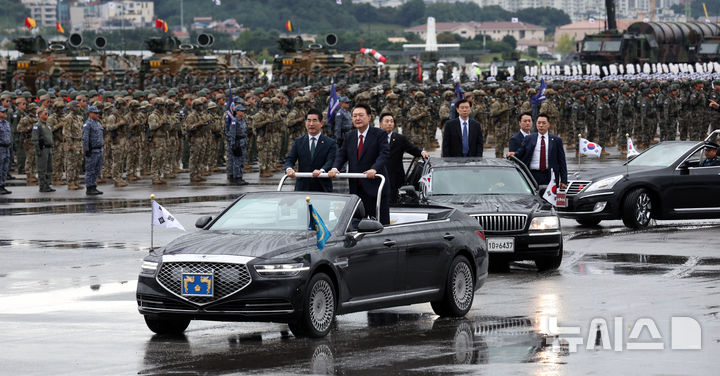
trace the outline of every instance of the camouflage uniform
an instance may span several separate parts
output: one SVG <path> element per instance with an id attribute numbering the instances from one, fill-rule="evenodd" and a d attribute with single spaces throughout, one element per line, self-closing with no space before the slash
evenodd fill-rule
<path id="1" fill-rule="evenodd" d="M 676 132 L 678 120 L 681 110 L 681 104 L 676 92 L 672 87 L 670 95 L 665 96 L 665 102 L 663 107 L 665 120 L 662 127 L 661 134 L 661 141 L 674 141 L 676 138 Z"/>
<path id="2" fill-rule="evenodd" d="M 202 168 L 201 159 L 203 147 L 202 142 L 202 128 L 207 126 L 204 118 L 202 117 L 201 112 L 204 111 L 204 105 L 200 99 L 195 99 L 192 103 L 192 110 L 186 117 L 184 126 L 187 132 L 189 140 L 190 150 L 189 166 L 191 182 L 197 182 L 207 180 L 201 176 Z"/>
<path id="3" fill-rule="evenodd" d="M 655 134 L 654 130 L 657 126 L 657 121 L 654 106 L 655 102 L 650 89 L 646 89 L 643 92 L 644 97 L 640 98 L 640 119 L 636 133 L 638 136 L 638 142 L 641 146 L 646 147 L 650 145 L 651 139 L 650 133 Z"/>
<path id="4" fill-rule="evenodd" d="M 305 98 L 302 96 L 298 96 L 292 100 L 294 105 L 285 118 L 284 127 L 287 132 L 288 143 L 284 155 L 287 155 L 291 149 L 295 139 L 300 136 L 305 129 L 304 126 L 305 113 L 304 108 Z M 333 127 L 328 127 L 331 132 Z M 334 137 L 338 135 L 333 135 Z"/>
<path id="5" fill-rule="evenodd" d="M 403 127 L 405 123 L 404 119 L 402 115 L 402 110 L 398 103 L 398 95 L 394 93 L 390 93 L 386 95 L 387 104 L 381 109 L 380 114 L 385 113 L 392 113 L 395 123 L 395 127 L 399 129 Z"/>
<path id="6" fill-rule="evenodd" d="M 556 95 L 554 89 L 547 89 L 546 94 L 546 100 L 542 102 L 540 107 L 539 112 L 548 115 L 548 119 L 550 123 L 551 133 L 559 134 L 560 116 L 556 101 Z"/>
<path id="7" fill-rule="evenodd" d="M 28 185 L 34 184 L 37 180 L 35 176 L 36 174 L 36 162 L 34 146 L 31 141 L 31 132 L 33 127 L 37 120 L 35 113 L 36 105 L 32 103 L 27 106 L 27 111 L 17 124 L 17 131 L 20 136 L 25 154 L 25 160 L 24 169 L 27 176 L 27 181 Z"/>
<path id="8" fill-rule="evenodd" d="M 626 143 L 619 141 L 625 139 L 625 134 L 632 134 L 634 126 L 634 108 L 635 108 L 633 99 L 630 95 L 629 88 L 620 96 L 617 102 L 617 108 L 616 112 L 617 116 L 618 130 L 617 136 L 618 144 L 618 148 L 625 153 L 627 145 Z"/>
<path id="9" fill-rule="evenodd" d="M 571 143 L 576 145 L 576 138 L 579 136 L 577 135 L 585 133 L 586 119 L 586 103 L 584 100 L 584 92 L 578 91 L 575 95 L 576 99 L 572 105 L 570 118 L 571 120 L 571 128 L 570 126 L 571 138 L 569 139 L 575 140 Z"/>
<path id="10" fill-rule="evenodd" d="M 426 147 L 428 143 L 426 139 L 427 130 L 430 126 L 429 124 L 431 119 L 426 105 L 424 104 L 425 100 L 425 94 L 421 91 L 417 91 L 414 96 L 416 104 L 410 109 L 408 116 L 408 121 L 406 125 L 407 130 L 403 130 L 404 135 L 408 138 L 410 142 L 422 149 Z"/>
<path id="11" fill-rule="evenodd" d="M 511 111 L 507 102 L 504 89 L 498 88 L 495 93 L 496 98 L 490 106 L 490 116 L 495 138 L 495 154 L 496 158 L 504 158 L 504 150 L 509 142 L 510 134 L 510 115 Z"/>
<path id="12" fill-rule="evenodd" d="M 106 106 L 106 110 L 111 112 L 106 117 L 105 127 L 110 135 L 113 158 L 113 164 L 111 168 L 111 176 L 116 186 L 125 186 L 128 184 L 123 181 L 123 175 L 125 163 L 127 159 L 128 137 L 128 124 L 130 120 L 129 113 L 126 112 L 125 101 L 121 98 L 116 101 L 117 109 L 111 106 Z M 128 179 L 130 175 L 130 171 L 128 169 Z"/>
<path id="13" fill-rule="evenodd" d="M 64 162 L 66 174 L 66 178 L 68 189 L 73 190 L 83 188 L 78 183 L 78 178 L 82 167 L 83 159 L 82 127 L 84 122 L 78 106 L 69 105 L 70 111 L 63 118 L 63 128 L 62 132 L 65 149 L 65 157 Z"/>
<path id="14" fill-rule="evenodd" d="M 285 119 L 288 114 L 282 107 L 282 102 L 280 98 L 276 97 L 271 99 L 273 110 L 273 121 L 271 124 L 272 150 L 271 171 L 279 171 L 283 170 L 277 166 L 279 165 L 284 158 L 286 154 L 282 147 L 283 145 L 283 139 L 286 127 L 285 124 Z"/>
<path id="15" fill-rule="evenodd" d="M 129 105 L 127 124 L 128 122 L 127 139 L 126 170 L 127 180 L 132 181 L 140 180 L 141 178 L 137 176 L 137 170 L 139 166 L 140 156 L 140 150 L 144 148 L 142 143 L 145 124 L 147 120 L 145 112 L 149 107 L 149 103 L 145 102 L 142 104 L 136 100 L 132 100 Z"/>
<path id="16" fill-rule="evenodd" d="M 164 104 L 164 100 L 158 98 L 154 101 L 155 109 L 148 117 L 148 125 L 151 137 L 150 144 L 151 164 L 152 184 L 164 184 L 167 182 L 161 179 L 164 170 L 166 143 L 167 139 L 167 123 L 161 108 Z"/>
<path id="17" fill-rule="evenodd" d="M 268 146 L 270 134 L 268 127 L 272 121 L 273 115 L 271 108 L 270 109 L 271 99 L 266 97 L 261 100 L 261 110 L 252 117 L 252 125 L 257 135 L 258 161 L 261 177 L 268 177 L 273 175 L 270 170 L 272 158 L 271 154 L 271 148 Z"/>
<path id="18" fill-rule="evenodd" d="M 62 112 L 65 105 L 62 100 L 58 100 L 53 104 L 54 110 L 49 116 L 47 120 L 47 124 L 53 133 L 53 139 L 54 143 L 53 148 L 53 156 L 52 167 L 53 175 L 52 179 L 54 185 L 61 185 L 66 183 L 62 179 L 64 170 L 63 166 L 64 160 L 64 149 L 62 133 L 63 129 Z"/>
<path id="19" fill-rule="evenodd" d="M 609 92 L 604 88 L 597 101 L 596 120 L 595 129 L 596 127 L 598 138 L 598 143 L 601 145 L 608 145 L 612 122 L 613 113 L 609 101 Z M 604 149 L 602 154 L 608 154 Z"/>

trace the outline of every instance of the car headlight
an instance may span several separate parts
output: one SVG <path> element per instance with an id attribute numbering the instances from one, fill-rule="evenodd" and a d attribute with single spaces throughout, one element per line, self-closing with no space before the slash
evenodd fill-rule
<path id="1" fill-rule="evenodd" d="M 300 272 L 309 270 L 309 268 L 302 263 L 294 263 L 290 264 L 271 264 L 255 265 L 254 267 L 258 274 L 265 276 L 294 276 L 300 273 Z"/>
<path id="2" fill-rule="evenodd" d="M 156 271 L 158 266 L 158 262 L 150 261 L 143 261 L 142 265 L 141 266 L 141 274 L 146 275 L 154 275 Z"/>
<path id="3" fill-rule="evenodd" d="M 606 178 L 597 181 L 590 184 L 584 192 L 589 192 L 601 190 L 607 190 L 612 189 L 617 182 L 623 178 L 623 175 L 618 175 Z"/>
<path id="4" fill-rule="evenodd" d="M 529 230 L 533 231 L 555 230 L 559 228 L 559 220 L 557 216 L 543 216 L 541 217 L 534 217 L 530 224 Z"/>

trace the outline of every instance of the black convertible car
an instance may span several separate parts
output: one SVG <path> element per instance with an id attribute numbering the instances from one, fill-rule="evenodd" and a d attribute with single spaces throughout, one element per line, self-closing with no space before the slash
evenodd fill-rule
<path id="1" fill-rule="evenodd" d="M 417 175 L 423 175 L 425 183 L 419 183 L 412 187 L 402 187 L 404 196 L 413 196 L 420 202 L 438 205 L 452 206 L 476 219 L 486 233 L 488 250 L 494 264 L 517 260 L 533 260 L 540 271 L 559 268 L 563 254 L 563 242 L 559 218 L 549 203 L 542 198 L 545 187 L 538 186 L 526 166 L 515 158 L 509 160 L 490 158 L 443 158 L 421 163 L 422 173 L 409 174 L 409 181 L 418 182 Z"/>
<path id="2" fill-rule="evenodd" d="M 558 209 L 560 216 L 576 219 L 581 225 L 597 225 L 603 220 L 623 219 L 625 226 L 636 229 L 648 226 L 652 219 L 695 219 L 720 218 L 720 167 L 698 167 L 702 158 L 704 142 L 682 141 L 668 141 L 655 145 L 622 166 L 577 174 L 570 176 L 567 192 L 567 207 Z"/>
<path id="3" fill-rule="evenodd" d="M 437 206 L 394 208 L 390 212 L 398 223 L 384 227 L 377 221 L 366 218 L 361 200 L 356 195 L 300 192 L 245 193 L 216 218 L 201 217 L 195 225 L 202 230 L 179 237 L 163 248 L 154 250 L 144 259 L 138 281 L 137 303 L 148 327 L 156 333 L 182 333 L 192 320 L 251 321 L 286 322 L 295 335 L 318 337 L 328 334 L 335 315 L 386 307 L 431 302 L 435 312 L 442 316 L 464 316 L 471 307 L 475 291 L 482 286 L 487 276 L 488 260 L 484 235 L 476 220 L 453 208 Z M 318 248 L 315 231 L 308 230 L 310 219 L 306 195 L 332 235 L 322 250 Z"/>

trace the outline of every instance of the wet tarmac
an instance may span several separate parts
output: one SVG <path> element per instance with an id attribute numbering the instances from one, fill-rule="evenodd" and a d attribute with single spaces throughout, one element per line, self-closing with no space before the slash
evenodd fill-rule
<path id="1" fill-rule="evenodd" d="M 137 310 L 135 287 L 140 264 L 150 245 L 150 192 L 191 232 L 197 216 L 216 214 L 243 192 L 275 189 L 280 177 L 259 179 L 256 172 L 246 177 L 252 185 L 242 187 L 228 186 L 222 172 L 200 185 L 189 185 L 186 173 L 158 190 L 145 181 L 126 188 L 99 186 L 105 195 L 88 199 L 82 191 L 68 191 L 62 186 L 54 194 L 40 194 L 35 187 L 11 186 L 13 194 L 0 198 L 0 324 L 4 346 L 0 354 L 0 374 L 17 375 L 213 375 L 217 374 L 498 375 L 514 374 L 563 375 L 645 374 L 658 375 L 716 374 L 720 347 L 720 257 L 717 249 L 720 220 L 682 221 L 658 221 L 648 230 L 630 231 L 619 221 L 605 221 L 594 227 L 579 227 L 574 221 L 562 220 L 566 254 L 559 271 L 539 273 L 531 262 L 513 263 L 509 269 L 491 274 L 486 285 L 476 293 L 474 306 L 465 319 L 441 319 L 433 314 L 429 303 L 339 316 L 329 337 L 317 340 L 294 338 L 285 325 L 269 323 L 233 323 L 193 321 L 183 337 L 162 337 L 149 332 Z M 672 350 L 672 317 L 688 316 L 701 325 L 701 350 Z M 622 161 L 615 155 L 605 160 L 570 161 L 570 171 L 616 165 Z M 655 322 L 662 338 L 653 338 L 647 327 L 637 339 L 631 338 L 631 327 L 645 317 Z M 154 245 L 161 246 L 180 234 L 180 230 L 155 228 Z M 578 335 L 560 335 L 545 324 L 548 318 L 556 318 L 559 327 L 579 327 Z M 663 350 L 632 350 L 630 344 L 642 341 L 664 344 Z M 595 337 L 596 327 L 591 322 L 599 319 L 607 321 L 610 335 Z M 567 336 L 584 341 L 578 348 L 568 344 Z"/>

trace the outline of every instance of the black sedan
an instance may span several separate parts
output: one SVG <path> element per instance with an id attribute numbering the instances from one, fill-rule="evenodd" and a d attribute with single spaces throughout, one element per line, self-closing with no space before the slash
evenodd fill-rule
<path id="1" fill-rule="evenodd" d="M 558 209 L 561 216 L 575 219 L 582 225 L 597 225 L 603 220 L 622 219 L 627 227 L 636 229 L 648 226 L 652 219 L 693 219 L 720 218 L 720 167 L 698 167 L 702 158 L 704 142 L 680 141 L 669 141 L 655 145 L 622 166 L 577 174 L 569 177 L 569 185 L 567 191 L 567 207 Z"/>
<path id="2" fill-rule="evenodd" d="M 464 316 L 471 307 L 475 291 L 482 286 L 487 276 L 488 259 L 484 235 L 477 221 L 452 208 L 438 206 L 393 208 L 390 213 L 397 223 L 384 227 L 377 221 L 365 218 L 364 206 L 356 195 L 297 192 L 274 192 L 270 193 L 248 193 L 239 198 L 216 218 L 201 217 L 195 225 L 202 230 L 179 237 L 163 248 L 154 250 L 144 259 L 137 287 L 137 303 L 148 327 L 156 333 L 182 333 L 192 320 L 251 321 L 287 322 L 294 335 L 318 337 L 328 334 L 335 315 L 380 308 L 430 302 L 435 312 L 442 316 Z M 308 230 L 310 218 L 306 195 L 332 235 L 320 250 L 315 231 Z"/>
<path id="3" fill-rule="evenodd" d="M 446 158 L 433 159 L 422 167 L 423 180 L 414 187 L 403 187 L 404 195 L 417 196 L 414 190 L 419 189 L 419 200 L 426 203 L 453 206 L 474 218 L 483 226 L 487 239 L 487 246 L 494 264 L 517 260 L 534 260 L 539 270 L 557 269 L 561 264 L 563 253 L 563 242 L 559 218 L 549 203 L 542 198 L 541 193 L 545 187 L 539 187 L 525 166 L 518 159 L 508 160 L 489 158 Z M 417 181 L 416 177 L 421 174 L 414 173 L 411 179 Z"/>

